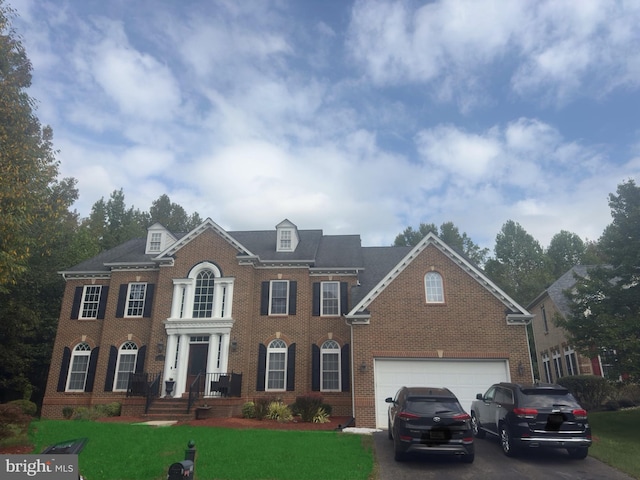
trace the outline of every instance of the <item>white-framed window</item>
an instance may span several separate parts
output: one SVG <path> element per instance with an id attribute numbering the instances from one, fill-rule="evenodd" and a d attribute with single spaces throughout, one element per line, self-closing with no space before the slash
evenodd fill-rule
<path id="1" fill-rule="evenodd" d="M 80 318 L 85 319 L 97 319 L 100 303 L 100 298 L 102 290 L 102 285 L 86 285 L 85 284 L 80 307 Z"/>
<path id="2" fill-rule="evenodd" d="M 280 339 L 275 339 L 270 342 L 267 348 L 266 381 L 266 390 L 285 390 L 286 384 L 287 347 L 286 343 Z"/>
<path id="3" fill-rule="evenodd" d="M 321 352 L 321 391 L 340 391 L 341 381 L 341 374 L 340 367 L 341 363 L 340 354 L 341 352 L 339 344 L 333 340 L 327 340 L 322 344 L 320 352 Z"/>
<path id="4" fill-rule="evenodd" d="M 331 281 L 329 282 L 321 282 L 321 298 L 320 304 L 321 308 L 320 315 L 325 316 L 336 316 L 340 314 L 340 283 L 336 281 Z"/>
<path id="5" fill-rule="evenodd" d="M 545 378 L 546 383 L 552 383 L 552 378 L 549 353 L 545 352 L 543 353 L 542 354 L 542 359 L 543 367 Z"/>
<path id="6" fill-rule="evenodd" d="M 546 314 L 545 306 L 543 305 L 540 306 L 540 307 L 543 324 L 544 333 L 547 334 L 549 331 L 548 322 Z"/>
<path id="7" fill-rule="evenodd" d="M 213 315 L 214 289 L 214 273 L 210 270 L 206 269 L 199 272 L 196 278 L 195 287 L 195 291 L 193 307 L 193 318 L 211 318 Z"/>
<path id="8" fill-rule="evenodd" d="M 288 251 L 292 250 L 292 231 L 283 229 L 278 233 L 280 233 L 279 248 L 280 251 Z"/>
<path id="9" fill-rule="evenodd" d="M 72 353 L 69 373 L 67 383 L 67 391 L 84 391 L 86 383 L 91 352 L 91 348 L 86 342 L 82 342 L 75 347 Z"/>
<path id="10" fill-rule="evenodd" d="M 162 241 L 162 233 L 158 232 L 153 232 L 150 234 L 149 247 L 149 252 L 159 252 L 161 251 Z"/>
<path id="11" fill-rule="evenodd" d="M 142 317 L 144 313 L 144 309 L 147 287 L 147 283 L 130 283 L 128 286 L 126 309 L 125 309 L 127 317 Z"/>
<path id="12" fill-rule="evenodd" d="M 442 276 L 437 272 L 428 272 L 425 276 L 425 281 L 426 303 L 444 303 L 444 293 Z"/>
<path id="13" fill-rule="evenodd" d="M 269 310 L 269 315 L 288 315 L 289 295 L 289 281 L 283 280 L 272 280 L 270 283 Z"/>
<path id="14" fill-rule="evenodd" d="M 128 389 L 129 378 L 131 373 L 135 372 L 136 362 L 137 362 L 138 346 L 133 342 L 127 341 L 120 347 L 116 369 L 116 375 L 113 390 L 116 391 L 124 391 Z"/>
<path id="15" fill-rule="evenodd" d="M 554 371 L 556 380 L 564 376 L 562 361 L 561 355 L 559 350 L 556 350 L 552 352 L 552 356 L 554 368 Z"/>
<path id="16" fill-rule="evenodd" d="M 567 375 L 579 375 L 577 360 L 577 356 L 575 350 L 569 346 L 565 346 L 564 351 L 565 361 L 567 369 Z"/>

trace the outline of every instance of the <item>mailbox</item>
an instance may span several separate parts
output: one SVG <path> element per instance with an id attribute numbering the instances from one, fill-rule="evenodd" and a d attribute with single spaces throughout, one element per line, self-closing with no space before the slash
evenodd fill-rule
<path id="1" fill-rule="evenodd" d="M 169 467 L 168 471 L 167 480 L 184 480 L 186 479 L 193 480 L 194 476 L 194 462 L 190 460 L 184 460 L 179 462 L 174 463 Z"/>

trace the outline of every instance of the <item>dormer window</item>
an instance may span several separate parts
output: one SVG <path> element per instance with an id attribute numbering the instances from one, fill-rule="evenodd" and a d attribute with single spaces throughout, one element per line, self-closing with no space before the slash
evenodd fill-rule
<path id="1" fill-rule="evenodd" d="M 159 254 L 171 245 L 176 242 L 176 238 L 160 224 L 157 223 L 148 228 L 147 241 L 145 251 L 146 254 Z"/>
<path id="2" fill-rule="evenodd" d="M 294 252 L 297 246 L 299 241 L 297 228 L 294 224 L 287 220 L 285 220 L 276 226 L 277 232 L 277 241 L 276 250 L 279 252 Z"/>

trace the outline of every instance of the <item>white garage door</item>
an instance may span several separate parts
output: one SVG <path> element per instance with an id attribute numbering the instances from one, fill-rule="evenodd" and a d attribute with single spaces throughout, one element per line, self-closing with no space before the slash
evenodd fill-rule
<path id="1" fill-rule="evenodd" d="M 489 360 L 475 359 L 471 360 L 411 359 L 376 359 L 374 363 L 375 373 L 376 414 L 377 428 L 387 428 L 387 412 L 388 406 L 385 402 L 386 397 L 394 397 L 397 391 L 403 386 L 420 386 L 447 387 L 457 396 L 464 409 L 469 412 L 472 401 L 477 393 L 484 393 L 489 386 L 496 382 L 509 381 L 509 375 L 506 360 Z"/>

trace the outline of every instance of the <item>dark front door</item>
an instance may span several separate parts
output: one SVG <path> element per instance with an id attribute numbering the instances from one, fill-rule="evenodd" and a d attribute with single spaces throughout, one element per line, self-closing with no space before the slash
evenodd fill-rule
<path id="1" fill-rule="evenodd" d="M 188 371 L 186 388 L 186 392 L 188 392 L 191 386 L 196 379 L 197 375 L 201 372 L 200 383 L 200 391 L 202 392 L 204 389 L 205 376 L 207 364 L 208 348 L 208 344 L 204 343 L 198 344 L 191 344 L 189 352 Z"/>

